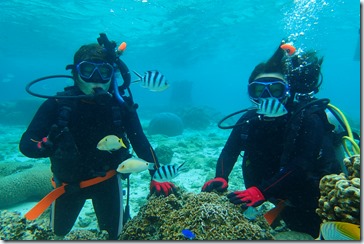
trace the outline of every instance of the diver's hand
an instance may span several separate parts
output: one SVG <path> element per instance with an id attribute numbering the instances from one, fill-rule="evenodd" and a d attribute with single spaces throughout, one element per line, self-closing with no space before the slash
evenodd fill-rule
<path id="1" fill-rule="evenodd" d="M 175 185 L 173 183 L 167 182 L 159 182 L 152 180 L 150 184 L 150 192 L 151 194 L 156 193 L 157 196 L 164 194 L 164 196 L 167 196 L 173 193 L 175 193 L 176 189 Z"/>
<path id="2" fill-rule="evenodd" d="M 204 192 L 210 192 L 213 190 L 217 190 L 215 191 L 221 192 L 225 191 L 228 187 L 228 183 L 225 179 L 220 177 L 217 177 L 213 179 L 206 182 L 203 186 L 201 191 Z"/>
<path id="3" fill-rule="evenodd" d="M 59 134 L 58 126 L 55 123 L 51 128 L 49 133 L 47 137 L 43 137 L 41 141 L 37 143 L 37 145 L 38 149 L 39 149 L 44 157 L 47 157 L 52 156 L 55 150 L 54 141 L 55 139 Z"/>
<path id="4" fill-rule="evenodd" d="M 259 205 L 264 201 L 265 201 L 265 198 L 261 191 L 256 187 L 251 187 L 243 191 L 236 191 L 228 194 L 227 196 L 232 203 L 236 204 L 245 203 L 246 206 L 251 206 L 255 207 Z"/>

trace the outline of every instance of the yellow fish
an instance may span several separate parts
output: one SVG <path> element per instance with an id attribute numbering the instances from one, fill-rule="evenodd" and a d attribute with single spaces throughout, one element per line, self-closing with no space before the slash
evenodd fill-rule
<path id="1" fill-rule="evenodd" d="M 360 225 L 358 225 L 350 223 L 342 222 L 331 221 L 323 223 L 322 222 L 320 229 L 320 234 L 317 240 L 360 240 Z"/>
<path id="2" fill-rule="evenodd" d="M 124 161 L 120 164 L 119 165 L 117 169 L 117 172 L 122 173 L 138 173 L 140 172 L 148 169 L 153 170 L 154 168 L 154 163 L 151 163 L 139 158 L 130 158 Z"/>
<path id="3" fill-rule="evenodd" d="M 122 139 L 114 135 L 109 135 L 107 136 L 106 136 L 98 142 L 97 147 L 97 149 L 110 152 L 111 154 L 111 151 L 115 151 L 121 148 L 122 147 L 126 148 L 126 147 Z"/>

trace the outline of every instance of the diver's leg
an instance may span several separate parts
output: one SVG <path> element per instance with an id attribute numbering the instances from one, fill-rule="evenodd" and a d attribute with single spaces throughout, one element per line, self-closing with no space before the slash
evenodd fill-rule
<path id="1" fill-rule="evenodd" d="M 100 230 L 106 230 L 109 234 L 109 239 L 116 240 L 120 234 L 122 229 L 123 223 L 123 200 L 121 180 L 120 176 L 116 175 L 110 179 L 96 185 L 97 190 L 93 194 L 92 200 L 94 208 L 98 221 Z"/>
<path id="2" fill-rule="evenodd" d="M 288 206 L 282 211 L 281 215 L 288 227 L 292 230 L 309 234 L 314 238 L 318 237 L 321 221 L 320 217 L 317 215 L 315 211 L 318 206 L 318 198 L 314 192 L 316 190 L 308 190 L 304 190 L 297 192 L 297 196 L 296 196 L 292 207 Z"/>
<path id="3" fill-rule="evenodd" d="M 51 215 L 51 219 L 50 223 L 55 235 L 59 236 L 63 236 L 67 234 L 72 228 L 84 204 L 86 199 L 82 196 L 81 192 L 70 193 L 70 194 L 66 193 L 61 196 L 52 204 Z"/>

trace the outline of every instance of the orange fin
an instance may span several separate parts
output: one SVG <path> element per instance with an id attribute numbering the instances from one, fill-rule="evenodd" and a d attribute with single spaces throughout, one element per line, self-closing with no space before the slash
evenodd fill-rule
<path id="1" fill-rule="evenodd" d="M 282 200 L 272 209 L 268 211 L 268 212 L 264 214 L 264 218 L 265 218 L 269 225 L 273 225 L 272 224 L 277 218 L 281 212 L 285 207 L 286 206 L 283 200 Z"/>

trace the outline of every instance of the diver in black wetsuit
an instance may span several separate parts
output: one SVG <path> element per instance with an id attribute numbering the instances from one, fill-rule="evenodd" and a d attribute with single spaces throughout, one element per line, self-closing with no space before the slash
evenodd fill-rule
<path id="1" fill-rule="evenodd" d="M 115 97 L 115 87 L 111 86 L 115 78 L 116 67 L 114 63 L 114 57 L 103 45 L 97 43 L 82 46 L 74 55 L 74 64 L 70 66 L 75 84 L 76 85 L 66 88 L 64 92 L 58 94 L 57 99 L 49 98 L 41 105 L 21 139 L 19 147 L 21 152 L 28 157 L 35 158 L 50 157 L 54 186 L 59 187 L 66 183 L 65 192 L 52 203 L 51 223 L 55 234 L 59 236 L 64 236 L 71 230 L 79 213 L 87 199 L 92 199 L 100 230 L 107 230 L 110 239 L 117 239 L 123 226 L 123 212 L 121 178 L 124 179 L 127 175 L 116 174 L 115 170 L 121 162 L 131 157 L 130 150 L 131 145 L 137 156 L 149 162 L 155 162 L 157 168 L 159 164 L 152 148 L 142 129 L 135 107 L 131 98 L 124 95 L 120 98 L 125 103 L 121 104 Z M 115 135 L 122 139 L 126 146 L 114 151 L 102 151 L 97 149 L 98 142 L 107 135 Z M 150 187 L 150 193 L 169 195 L 174 192 L 175 186 L 169 182 L 160 183 L 151 180 Z M 94 94 L 93 98 L 77 99 L 70 99 L 69 96 L 84 96 Z M 150 170 L 151 177 L 155 170 Z M 127 69 L 124 63 L 123 69 Z M 64 95 L 64 99 L 59 97 Z"/>
<path id="2" fill-rule="evenodd" d="M 230 192 L 227 196 L 232 203 L 237 204 L 243 203 L 244 206 L 257 206 L 267 200 L 286 200 L 287 205 L 281 213 L 281 216 L 289 228 L 296 231 L 308 233 L 314 237 L 318 236 L 321 220 L 314 210 L 318 207 L 319 191 L 319 181 L 324 175 L 341 172 L 340 163 L 343 159 L 344 155 L 337 157 L 336 153 L 340 146 L 335 144 L 333 138 L 333 126 L 328 121 L 325 110 L 327 104 L 313 97 L 320 85 L 320 70 L 323 59 L 319 59 L 314 51 L 302 52 L 289 56 L 280 46 L 272 57 L 265 63 L 261 63 L 255 67 L 249 79 L 248 91 L 251 102 L 261 104 L 265 101 L 275 101 L 262 108 L 263 112 L 251 110 L 243 114 L 232 131 L 217 161 L 215 178 L 206 182 L 201 191 L 209 192 L 213 190 L 224 191 L 228 189 L 228 178 L 240 153 L 244 150 L 242 169 L 246 190 Z"/>

